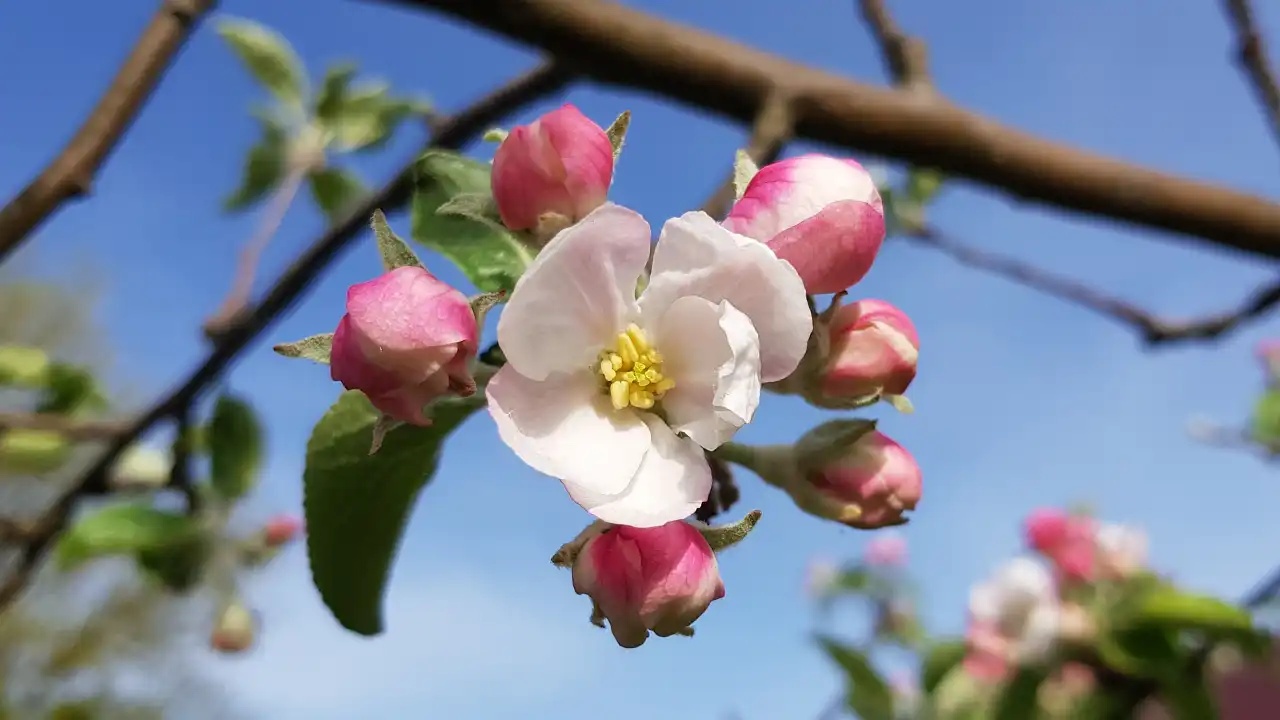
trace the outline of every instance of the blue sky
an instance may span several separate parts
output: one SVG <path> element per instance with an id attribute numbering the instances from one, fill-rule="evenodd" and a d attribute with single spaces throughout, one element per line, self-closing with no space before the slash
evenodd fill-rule
<path id="1" fill-rule="evenodd" d="M 289 552 L 250 591 L 266 622 L 261 647 L 247 658 L 211 662 L 249 717 L 327 719 L 362 717 L 559 718 L 737 717 L 746 720 L 814 717 L 837 689 L 837 677 L 810 642 L 816 619 L 803 592 L 804 569 L 813 557 L 856 556 L 869 536 L 802 516 L 783 496 L 743 473 L 741 511 L 760 507 L 765 517 L 750 541 L 721 558 L 728 595 L 699 620 L 697 638 L 660 640 L 626 652 L 587 622 L 589 604 L 546 559 L 589 520 L 552 481 L 527 469 L 500 444 L 488 418 L 480 414 L 451 439 L 442 469 L 419 503 L 391 583 L 388 634 L 373 640 L 348 635 L 331 620 L 311 588 L 301 547 Z M 1144 352 L 1130 333 L 1078 309 L 962 267 L 927 250 L 894 242 L 853 295 L 886 298 L 911 314 L 924 342 L 913 417 L 878 410 L 883 430 L 913 451 L 925 472 L 925 497 L 907 533 L 929 623 L 945 631 L 959 628 L 968 585 L 1018 546 L 1018 519 L 1033 506 L 1087 500 L 1109 519 L 1142 523 L 1152 534 L 1155 562 L 1192 587 L 1237 597 L 1280 560 L 1276 473 L 1251 456 L 1194 445 L 1183 428 L 1191 415 L 1242 419 L 1261 381 L 1249 350 L 1280 323 L 1258 324 L 1220 344 Z M 1052 3 L 982 0 L 959 4 L 892 1 L 901 24 L 929 40 L 937 85 L 955 101 L 1021 129 L 1142 164 L 1280 197 L 1277 154 L 1250 91 L 1230 62 L 1231 41 L 1216 3 L 1188 0 Z M 217 201 L 233 188 L 256 129 L 245 109 L 260 93 L 206 24 L 98 179 L 94 197 L 59 214 L 35 239 L 37 259 L 47 273 L 82 255 L 97 261 L 109 278 L 103 317 L 118 343 L 117 376 L 159 394 L 206 353 L 196 327 L 220 301 L 254 217 L 223 218 Z M 1051 212 L 958 182 L 948 186 L 934 210 L 937 225 L 967 241 L 1106 286 L 1148 307 L 1179 316 L 1227 307 L 1269 276 L 1268 268 L 1145 232 Z M 12 5 L 0 31 L 0 97 L 5 98 L 0 197 L 16 192 L 69 136 L 154 8 L 154 0 L 78 4 L 65 0 Z M 426 92 L 445 109 L 456 108 L 535 62 L 534 55 L 435 17 L 369 3 L 226 0 L 221 9 L 278 27 L 315 71 L 344 56 L 405 91 Z M 297 508 L 306 435 L 339 391 L 322 368 L 277 358 L 271 344 L 333 329 L 342 310 L 345 287 L 377 273 L 377 257 L 368 241 L 355 246 L 235 367 L 226 383 L 254 399 L 270 425 L 271 467 L 253 512 Z M 722 178 L 744 131 L 714 119 L 626 92 L 580 85 L 565 96 L 602 125 L 627 108 L 635 116 L 612 196 L 656 223 L 698 205 Z M 635 5 L 861 80 L 881 81 L 881 63 L 849 0 L 793 0 L 784 10 L 753 0 L 653 0 Z M 819 412 L 772 396 L 740 438 L 761 443 L 792 440 L 821 419 Z M 323 227 L 319 214 L 304 202 L 291 214 L 264 261 L 271 278 Z M 358 168 L 379 183 L 422 141 L 415 128 Z M 1280 14 L 1262 6 L 1264 26 L 1280 44 Z M 462 282 L 443 260 L 426 259 L 447 280 Z M 517 119 L 525 121 L 561 101 L 551 99 Z M 407 234 L 407 217 L 394 215 L 391 224 Z"/>

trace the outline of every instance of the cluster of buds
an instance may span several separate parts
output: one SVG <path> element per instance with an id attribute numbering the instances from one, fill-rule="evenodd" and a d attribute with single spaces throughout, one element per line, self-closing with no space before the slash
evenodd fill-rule
<path id="1" fill-rule="evenodd" d="M 1116 524 L 1100 523 L 1085 513 L 1074 513 L 1055 508 L 1041 508 L 1030 513 L 1024 525 L 1024 532 L 1028 548 L 1039 554 L 1049 561 L 1061 583 L 1066 584 L 1090 583 L 1099 580 L 1123 580 L 1145 568 L 1149 541 L 1140 529 Z"/>

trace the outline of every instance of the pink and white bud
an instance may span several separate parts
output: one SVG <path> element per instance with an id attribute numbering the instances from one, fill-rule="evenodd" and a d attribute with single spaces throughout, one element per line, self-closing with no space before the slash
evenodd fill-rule
<path id="1" fill-rule="evenodd" d="M 986 650 L 991 651 L 1002 646 L 990 634 L 1003 640 L 1005 644 L 1001 650 L 1006 661 L 1017 663 L 1036 663 L 1045 660 L 1063 638 L 1062 607 L 1058 599 L 1058 589 L 1054 578 L 1044 566 L 1030 558 L 1018 557 L 1004 564 L 988 579 L 971 588 L 969 610 L 971 622 Z"/>
<path id="2" fill-rule="evenodd" d="M 810 294 L 832 293 L 847 289 L 861 280 L 871 268 L 885 237 L 883 201 L 870 174 L 857 161 L 816 154 L 808 154 L 773 163 L 760 169 L 722 223 L 730 230 L 766 243 L 779 257 L 794 265 Z"/>
<path id="3" fill-rule="evenodd" d="M 1040 553 L 1053 564 L 1061 580 L 1068 582 L 1090 582 L 1096 577 L 1097 571 L 1095 540 L 1096 523 L 1092 518 L 1067 512 L 1056 508 L 1041 508 L 1030 513 L 1024 525 L 1024 532 L 1028 547 Z"/>
<path id="4" fill-rule="evenodd" d="M 251 611 L 237 600 L 227 605 L 220 613 L 210 640 L 211 648 L 222 653 L 235 654 L 241 653 L 251 648 L 255 640 L 256 621 Z"/>
<path id="5" fill-rule="evenodd" d="M 1148 539 L 1145 533 L 1137 528 L 1112 524 L 1105 524 L 1096 530 L 1096 552 L 1100 573 L 1105 577 L 1112 579 L 1121 579 L 1126 578 L 1146 567 L 1148 554 Z"/>
<path id="6" fill-rule="evenodd" d="M 966 652 L 962 665 L 965 672 L 971 677 L 982 682 L 993 684 L 1003 681 L 1009 672 L 1012 652 L 1010 642 L 999 630 L 994 622 L 975 620 L 971 618 L 966 633 Z"/>
<path id="7" fill-rule="evenodd" d="M 1272 377 L 1280 377 L 1280 339 L 1267 339 L 1259 342 L 1255 348 L 1255 352 L 1256 356 L 1261 363 L 1265 372 Z"/>
<path id="8" fill-rule="evenodd" d="M 846 449 L 840 457 L 810 475 L 808 481 L 821 500 L 816 510 L 823 516 L 860 529 L 873 529 L 903 524 L 905 511 L 914 510 L 922 496 L 922 477 L 920 468 L 911 454 L 903 447 L 880 432 L 873 430 L 862 435 Z"/>
<path id="9" fill-rule="evenodd" d="M 573 105 L 567 104 L 542 116 L 528 125 L 515 127 L 497 149 L 493 161 L 491 181 L 495 202 L 503 223 L 512 230 L 529 230 L 537 227 L 544 216 L 551 214 L 567 219 L 567 224 L 573 224 L 604 203 L 611 183 L 614 163 L 613 147 L 605 131 L 585 116 Z"/>
<path id="10" fill-rule="evenodd" d="M 900 535 L 893 533 L 886 533 L 873 537 L 868 543 L 863 554 L 865 564 L 876 567 L 897 567 L 905 564 L 907 556 L 907 547 L 906 540 Z"/>
<path id="11" fill-rule="evenodd" d="M 700 532 L 686 521 L 678 520 L 652 528 L 613 526 L 592 537 L 577 556 L 573 568 L 573 585 L 576 593 L 589 596 L 607 621 L 617 643 L 624 648 L 634 648 L 644 644 L 651 630 L 661 638 L 683 632 L 705 612 L 711 602 L 724 597 L 725 592 L 714 553 Z"/>
<path id="12" fill-rule="evenodd" d="M 278 548 L 292 541 L 302 529 L 303 525 L 301 520 L 295 516 L 281 513 L 269 519 L 263 528 L 263 541 L 269 548 Z"/>
<path id="13" fill-rule="evenodd" d="M 422 267 L 400 267 L 369 281 L 354 285 L 348 290 L 346 311 L 332 338 L 331 377 L 348 389 L 362 391 L 379 411 L 397 420 L 423 426 L 431 424 L 423 409 L 431 400 L 449 393 L 467 397 L 477 390 L 468 365 L 478 347 L 478 326 L 468 300 L 460 291 L 439 280 Z"/>
<path id="14" fill-rule="evenodd" d="M 880 300 L 868 299 L 838 307 L 832 316 L 828 331 L 830 347 L 827 365 L 821 381 L 822 392 L 829 397 L 853 399 L 876 394 L 903 395 L 916 376 L 920 341 L 915 326 L 906 314 L 889 303 Z"/>

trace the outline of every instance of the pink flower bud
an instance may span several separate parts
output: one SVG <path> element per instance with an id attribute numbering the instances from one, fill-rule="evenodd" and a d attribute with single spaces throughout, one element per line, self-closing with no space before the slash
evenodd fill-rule
<path id="1" fill-rule="evenodd" d="M 873 179 L 861 165 L 852 159 L 840 159 L 818 154 L 809 154 L 780 161 L 761 168 L 748 185 L 743 196 L 732 208 L 723 224 L 729 230 L 766 243 L 779 257 L 794 265 L 810 294 L 832 293 L 847 289 L 862 279 L 872 266 L 885 237 L 884 206 Z"/>
<path id="2" fill-rule="evenodd" d="M 1267 339 L 1261 341 L 1256 345 L 1255 354 L 1258 359 L 1262 364 L 1264 372 L 1272 376 L 1280 376 L 1280 339 Z"/>
<path id="3" fill-rule="evenodd" d="M 914 510 L 922 495 L 922 480 L 920 468 L 911 454 L 903 447 L 880 432 L 874 430 L 861 435 L 844 453 L 842 457 L 822 468 L 809 478 L 812 487 L 824 499 L 824 516 L 861 529 L 874 529 L 904 523 L 904 511 Z"/>
<path id="4" fill-rule="evenodd" d="M 632 649 L 644 644 L 650 630 L 662 638 L 681 633 L 703 614 L 711 602 L 724 597 L 725 592 L 714 553 L 699 531 L 685 521 L 675 521 L 653 528 L 614 526 L 591 538 L 579 554 L 573 566 L 573 585 L 576 593 L 590 596 L 595 606 L 607 621 L 619 646 Z"/>
<path id="5" fill-rule="evenodd" d="M 237 654 L 248 650 L 254 644 L 256 623 L 252 613 L 241 603 L 237 601 L 229 604 L 221 611 L 210 640 L 211 647 L 217 651 L 230 654 Z"/>
<path id="6" fill-rule="evenodd" d="M 888 303 L 880 300 L 866 299 L 836 309 L 829 326 L 830 352 L 822 382 L 822 392 L 833 398 L 857 398 L 879 393 L 894 395 L 903 395 L 916 376 L 919 345 L 919 339 L 915 326 L 905 313 Z"/>
<path id="7" fill-rule="evenodd" d="M 867 565 L 883 567 L 900 566 L 905 563 L 907 554 L 906 540 L 899 535 L 889 533 L 874 537 L 869 541 L 864 551 L 864 561 Z"/>
<path id="8" fill-rule="evenodd" d="M 1051 508 L 1042 508 L 1032 512 L 1025 522 L 1025 534 L 1028 546 L 1040 553 L 1053 564 L 1061 580 L 1068 582 L 1089 582 L 1096 576 L 1096 562 L 1095 523 L 1091 518 Z"/>
<path id="9" fill-rule="evenodd" d="M 375 279 L 352 286 L 347 293 L 347 310 L 332 337 L 331 377 L 348 389 L 361 390 L 378 410 L 397 420 L 418 425 L 430 425 L 422 410 L 432 399 L 450 393 L 469 397 L 477 388 L 467 365 L 478 349 L 478 326 L 466 296 L 420 267 L 399 267 Z"/>
<path id="10" fill-rule="evenodd" d="M 286 514 L 278 514 L 267 521 L 263 528 L 263 536 L 266 546 L 274 548 L 282 546 L 293 540 L 302 528 L 302 521 L 294 516 Z"/>
<path id="11" fill-rule="evenodd" d="M 567 104 L 525 126 L 516 126 L 498 148 L 493 159 L 491 182 L 494 199 L 503 223 L 512 230 L 528 230 L 537 227 L 543 215 L 556 214 L 574 223 L 605 202 L 612 178 L 614 161 L 612 145 L 604 130 L 586 117 L 573 105 Z"/>
<path id="12" fill-rule="evenodd" d="M 970 677 L 986 683 L 996 683 L 1002 681 L 1009 672 L 1012 654 L 1012 645 L 993 622 L 971 620 L 966 633 L 967 652 L 963 661 L 963 668 Z"/>

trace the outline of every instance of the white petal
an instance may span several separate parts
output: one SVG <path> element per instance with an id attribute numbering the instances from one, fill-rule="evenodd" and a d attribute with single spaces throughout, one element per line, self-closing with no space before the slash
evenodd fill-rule
<path id="1" fill-rule="evenodd" d="M 997 573 L 997 583 L 1003 593 L 1020 602 L 1026 603 L 1037 602 L 1056 597 L 1055 581 L 1050 571 L 1042 564 L 1028 557 L 1017 557 L 1004 564 Z"/>
<path id="2" fill-rule="evenodd" d="M 970 591 L 969 606 L 969 613 L 976 620 L 992 623 L 997 622 L 1001 614 L 1001 594 L 996 586 L 988 581 L 973 586 Z"/>
<path id="3" fill-rule="evenodd" d="M 605 204 L 571 227 L 559 233 L 547 244 L 517 283 L 506 307 L 502 310 L 497 329 L 498 339 L 510 366 L 531 380 L 543 380 L 555 372 L 570 372 L 592 364 L 600 350 L 610 344 L 636 313 L 635 292 L 637 281 L 648 260 L 650 248 L 650 227 L 639 214 L 617 205 Z"/>
<path id="4" fill-rule="evenodd" d="M 574 375 L 557 375 L 540 382 L 524 377 L 508 364 L 491 379 L 486 390 L 488 406 L 503 441 L 526 463 L 540 472 L 598 493 L 613 495 L 627 490 L 650 445 L 650 431 L 635 413 L 614 411 L 608 397 L 600 392 L 593 375 L 585 372 Z"/>
<path id="5" fill-rule="evenodd" d="M 605 497 L 565 483 L 572 498 L 596 517 L 607 522 L 638 527 L 654 527 L 689 516 L 707 499 L 712 485 L 710 470 L 702 449 L 690 439 L 678 437 L 656 414 L 644 413 L 643 418 L 652 437 L 652 445 L 627 489 L 618 496 Z"/>
<path id="6" fill-rule="evenodd" d="M 1031 612 L 1016 645 L 1017 659 L 1023 663 L 1038 663 L 1044 661 L 1056 645 L 1060 634 L 1060 609 L 1056 602 L 1045 602 L 1037 605 Z"/>
<path id="7" fill-rule="evenodd" d="M 673 302 L 660 320 L 656 334 L 658 345 L 664 355 L 664 373 L 676 380 L 676 387 L 663 398 L 662 405 L 673 430 L 684 433 L 706 449 L 713 450 L 733 437 L 737 430 L 751 420 L 758 405 L 761 387 L 760 374 L 760 351 L 757 333 L 749 318 L 726 300 L 717 304 L 699 297 L 687 296 Z"/>
<path id="8" fill-rule="evenodd" d="M 716 303 L 726 299 L 750 318 L 759 336 L 763 382 L 779 380 L 791 374 L 805 353 L 812 322 L 803 283 L 793 267 L 780 259 L 764 244 L 726 230 L 703 212 L 697 211 L 670 220 L 664 225 L 654 256 L 651 279 L 640 300 L 641 310 L 648 326 L 662 316 L 676 299 L 689 295 L 699 296 Z"/>

